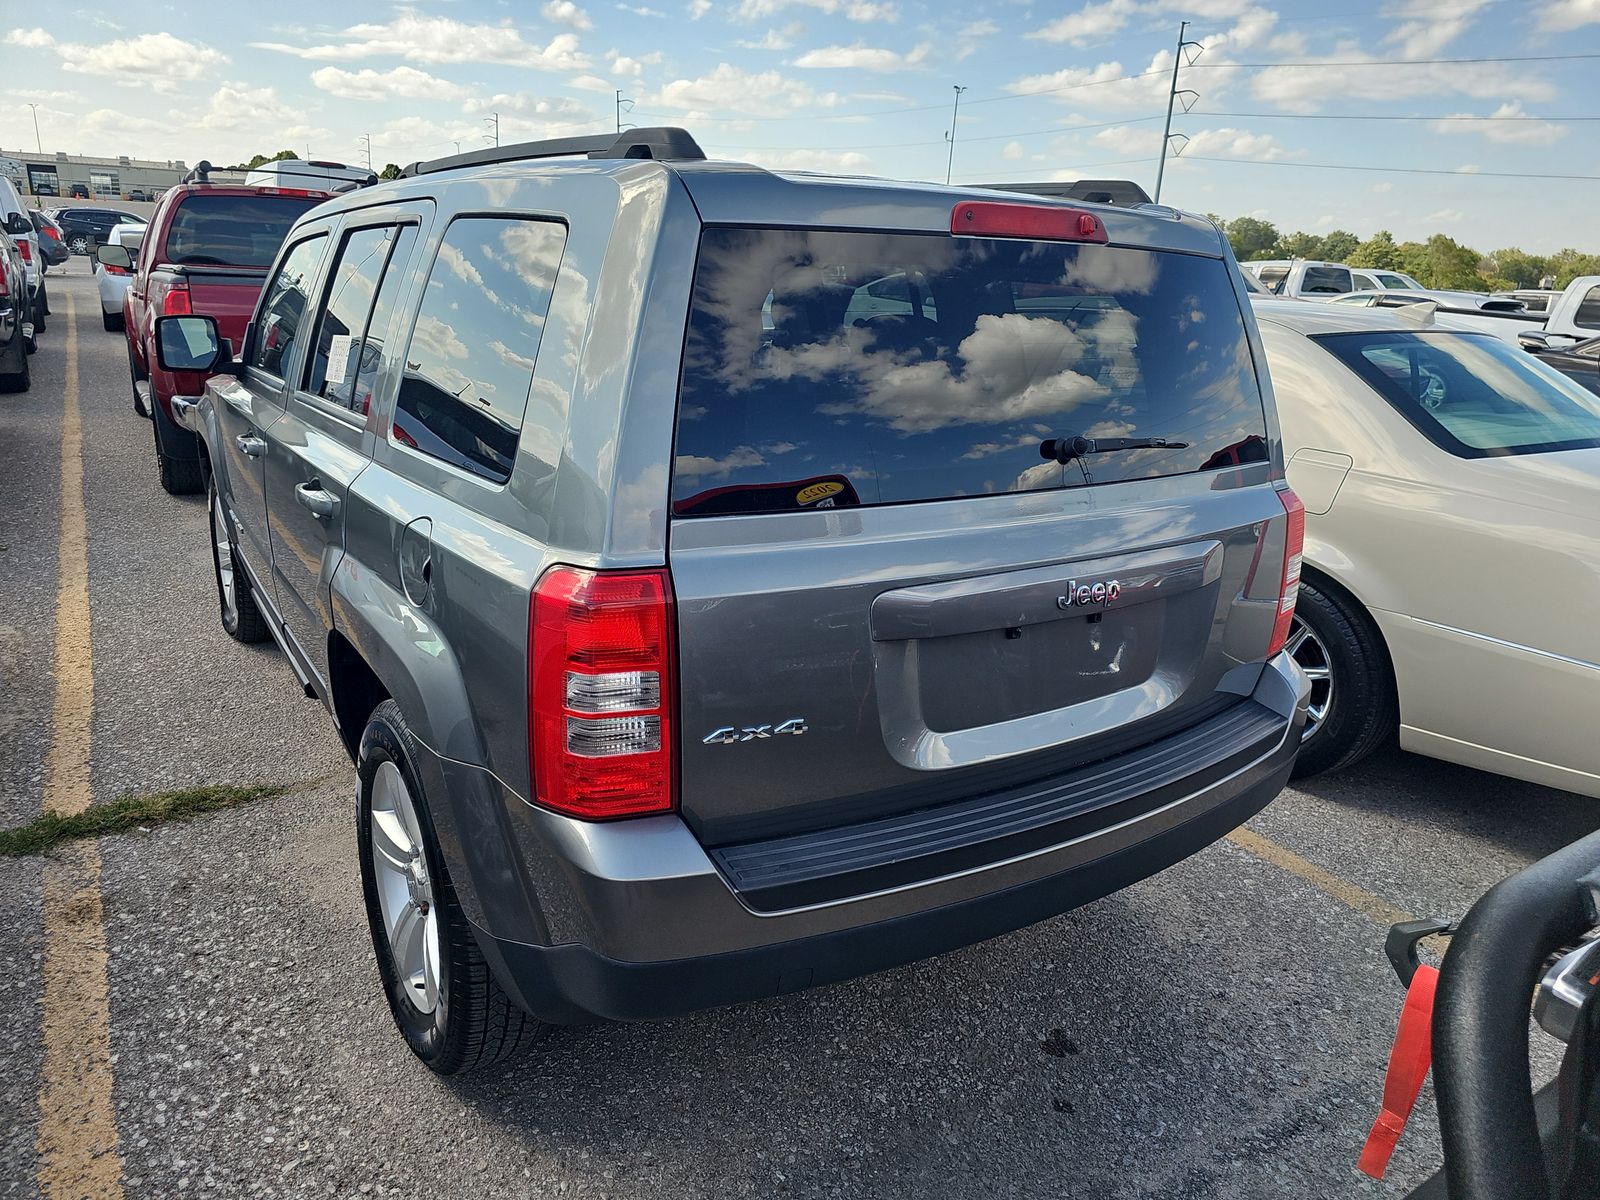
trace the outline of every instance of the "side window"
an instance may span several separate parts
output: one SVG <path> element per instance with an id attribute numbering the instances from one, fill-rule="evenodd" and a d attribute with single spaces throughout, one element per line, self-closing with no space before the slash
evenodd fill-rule
<path id="1" fill-rule="evenodd" d="M 298 332 L 308 306 L 310 284 L 325 247 L 326 236 L 320 234 L 297 243 L 285 254 L 268 286 L 264 302 L 259 311 L 248 365 L 282 379 L 285 375 L 285 365 L 289 361 Z"/>
<path id="2" fill-rule="evenodd" d="M 415 227 L 382 226 L 354 230 L 345 237 L 327 287 L 326 298 L 320 313 L 318 331 L 306 369 L 305 390 L 355 412 L 365 412 L 382 345 L 367 342 L 369 322 L 375 314 L 375 300 L 386 290 L 390 306 L 399 281 L 390 279 L 384 271 L 403 232 L 406 248 L 415 236 Z M 387 308 L 379 326 L 380 330 L 387 324 Z M 393 260 L 404 265 L 404 255 Z"/>
<path id="3" fill-rule="evenodd" d="M 1580 303 L 1574 319 L 1575 324 L 1582 328 L 1589 329 L 1600 329 L 1600 285 L 1590 289 Z"/>
<path id="4" fill-rule="evenodd" d="M 545 320 L 566 238 L 565 227 L 554 222 L 520 218 L 470 217 L 455 219 L 446 231 L 428 279 L 407 350 L 393 424 L 394 440 L 499 484 L 509 479 Z"/>

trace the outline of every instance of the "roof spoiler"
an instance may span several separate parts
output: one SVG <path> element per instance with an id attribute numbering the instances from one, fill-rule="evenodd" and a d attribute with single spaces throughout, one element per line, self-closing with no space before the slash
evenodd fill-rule
<path id="1" fill-rule="evenodd" d="M 1152 203 L 1151 198 L 1139 184 L 1130 180 L 1081 180 L 1074 182 L 1000 183 L 974 185 L 995 190 L 1024 193 L 1047 197 L 1127 207 Z"/>
<path id="2" fill-rule="evenodd" d="M 695 140 L 686 130 L 675 127 L 645 127 L 607 134 L 553 139 L 500 146 L 410 164 L 401 171 L 401 177 L 405 178 L 457 168 L 510 162 L 582 155 L 592 159 L 633 159 L 675 161 L 704 160 L 706 156 Z"/>

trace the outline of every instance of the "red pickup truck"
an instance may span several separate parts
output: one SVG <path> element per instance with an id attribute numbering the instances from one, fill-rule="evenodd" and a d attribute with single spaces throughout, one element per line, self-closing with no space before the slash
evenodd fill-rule
<path id="1" fill-rule="evenodd" d="M 153 344 L 155 319 L 161 315 L 192 314 L 215 317 L 222 336 L 239 350 L 270 266 L 290 228 L 302 213 L 332 196 L 331 192 L 195 182 L 186 182 L 170 189 L 158 204 L 139 252 L 136 272 L 123 301 L 135 411 L 152 419 L 160 483 L 169 494 L 193 494 L 204 490 L 198 437 L 174 422 L 171 396 L 200 394 L 207 376 L 197 372 L 171 373 L 159 368 Z"/>

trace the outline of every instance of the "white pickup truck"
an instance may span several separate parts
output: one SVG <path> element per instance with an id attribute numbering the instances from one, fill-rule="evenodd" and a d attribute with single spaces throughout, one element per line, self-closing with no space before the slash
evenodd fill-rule
<path id="1" fill-rule="evenodd" d="M 1600 276 L 1581 276 L 1553 298 L 1546 312 L 1498 311 L 1493 308 L 1450 304 L 1438 300 L 1440 293 L 1420 293 L 1412 290 L 1367 292 L 1333 298 L 1335 303 L 1375 307 L 1396 308 L 1435 299 L 1441 323 L 1451 327 L 1480 329 L 1517 344 L 1560 347 L 1600 335 Z"/>

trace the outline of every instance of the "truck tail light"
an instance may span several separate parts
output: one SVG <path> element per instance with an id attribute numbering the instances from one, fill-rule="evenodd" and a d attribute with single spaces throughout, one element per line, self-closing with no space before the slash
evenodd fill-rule
<path id="1" fill-rule="evenodd" d="M 951 214 L 951 233 L 961 235 L 1106 244 L 1109 236 L 1102 220 L 1093 213 L 1073 208 L 999 202 L 967 201 L 956 205 Z"/>
<path id="2" fill-rule="evenodd" d="M 667 571 L 593 571 L 558 565 L 544 574 L 531 602 L 529 641 L 529 739 L 535 797 L 542 806 L 582 819 L 606 819 L 666 812 L 675 808 L 675 698 L 672 593 Z"/>
<path id="3" fill-rule="evenodd" d="M 1280 652 L 1287 643 L 1301 577 L 1305 524 L 1305 511 L 1303 503 L 1290 488 L 1281 488 L 1277 493 L 1287 516 L 1284 555 L 1279 593 L 1278 612 L 1267 657 L 1271 658 Z"/>
<path id="4" fill-rule="evenodd" d="M 189 315 L 193 313 L 191 295 L 186 283 L 179 281 L 174 283 L 164 295 L 162 305 L 162 315 Z"/>

